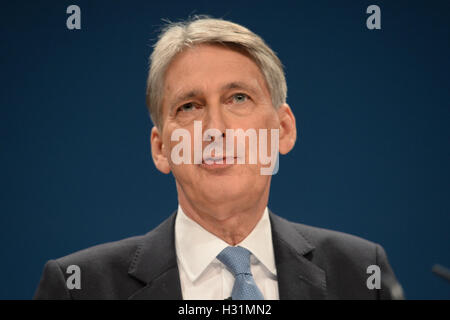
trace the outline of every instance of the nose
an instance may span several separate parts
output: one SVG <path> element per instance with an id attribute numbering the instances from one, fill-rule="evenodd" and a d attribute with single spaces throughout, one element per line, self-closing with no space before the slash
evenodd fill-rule
<path id="1" fill-rule="evenodd" d="M 211 141 L 215 141 L 215 136 L 219 136 L 221 134 L 222 138 L 225 138 L 226 127 L 226 123 L 223 112 L 223 109 L 220 104 L 210 105 L 207 109 L 207 113 L 204 119 L 203 128 L 203 132 L 209 131 L 208 137 Z"/>
<path id="2" fill-rule="evenodd" d="M 216 136 L 212 134 L 208 134 L 207 136 L 208 140 L 213 141 L 215 141 L 216 137 Z M 223 138 L 225 138 L 225 134 L 223 131 L 220 136 Z"/>

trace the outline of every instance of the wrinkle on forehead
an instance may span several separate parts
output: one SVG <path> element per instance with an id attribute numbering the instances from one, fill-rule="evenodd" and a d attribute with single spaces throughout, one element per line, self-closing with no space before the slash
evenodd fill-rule
<path id="1" fill-rule="evenodd" d="M 243 49 L 217 44 L 201 44 L 186 49 L 177 55 L 168 66 L 164 79 L 162 106 L 163 107 L 162 114 L 165 114 L 170 108 L 176 98 L 185 94 L 191 95 L 198 94 L 203 94 L 212 90 L 219 90 L 228 85 L 231 87 L 233 83 L 241 83 L 260 91 L 261 94 L 266 95 L 270 98 L 270 93 L 268 89 L 267 83 L 259 67 L 247 53 Z M 208 73 L 214 72 L 220 74 L 220 69 L 223 69 L 225 78 L 221 79 L 215 75 L 213 79 L 203 80 L 208 77 Z M 187 82 L 192 80 L 192 74 L 197 74 L 200 79 L 194 79 L 193 84 Z M 221 55 L 221 62 L 218 64 L 216 59 L 210 57 L 215 56 Z M 229 70 L 236 70 L 236 76 L 230 74 Z M 187 81 L 183 84 L 183 77 Z M 200 59 L 201 65 L 197 64 Z M 198 66 L 200 70 L 196 69 Z"/>

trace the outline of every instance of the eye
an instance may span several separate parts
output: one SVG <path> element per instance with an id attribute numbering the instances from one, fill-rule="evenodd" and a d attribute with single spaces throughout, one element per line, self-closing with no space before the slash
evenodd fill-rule
<path id="1" fill-rule="evenodd" d="M 179 107 L 176 111 L 177 113 L 181 111 L 186 112 L 188 112 L 194 110 L 195 106 L 193 103 L 187 103 Z"/>
<path id="2" fill-rule="evenodd" d="M 236 93 L 238 94 L 234 94 L 232 97 L 234 103 L 243 103 L 247 101 L 249 97 L 247 97 L 249 96 L 243 93 Z"/>

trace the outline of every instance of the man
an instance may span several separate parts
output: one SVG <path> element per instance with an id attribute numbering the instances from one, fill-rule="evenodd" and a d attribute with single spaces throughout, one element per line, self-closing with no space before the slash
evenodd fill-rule
<path id="1" fill-rule="evenodd" d="M 402 293 L 381 246 L 350 235 L 289 222 L 269 211 L 267 206 L 272 175 L 277 169 L 278 152 L 285 155 L 293 148 L 296 140 L 296 127 L 294 115 L 286 102 L 287 87 L 281 62 L 261 38 L 242 26 L 224 20 L 200 18 L 184 23 L 171 24 L 162 33 L 152 52 L 147 88 L 147 103 L 154 126 L 151 133 L 151 147 L 153 160 L 158 170 L 167 174 L 171 172 L 175 178 L 179 204 L 178 210 L 159 226 L 145 235 L 93 247 L 47 263 L 34 298 L 41 299 L 315 299 L 383 299 L 402 298 Z M 78 289 L 67 285 L 67 268 L 73 265 L 79 268 L 81 277 Z M 369 267 L 380 273 L 370 280 Z M 272 154 L 269 161 L 263 157 L 270 149 Z"/>

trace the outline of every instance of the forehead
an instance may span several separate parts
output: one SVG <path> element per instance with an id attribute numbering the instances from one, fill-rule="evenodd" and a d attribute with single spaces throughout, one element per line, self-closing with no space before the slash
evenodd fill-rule
<path id="1" fill-rule="evenodd" d="M 164 100 L 170 100 L 172 96 L 177 95 L 185 91 L 199 91 L 203 92 L 222 88 L 228 84 L 237 82 L 246 84 L 260 90 L 262 94 L 269 94 L 264 76 L 258 66 L 249 55 L 239 49 L 217 44 L 201 44 L 185 50 L 176 56 L 169 66 L 166 72 L 164 84 Z"/>

